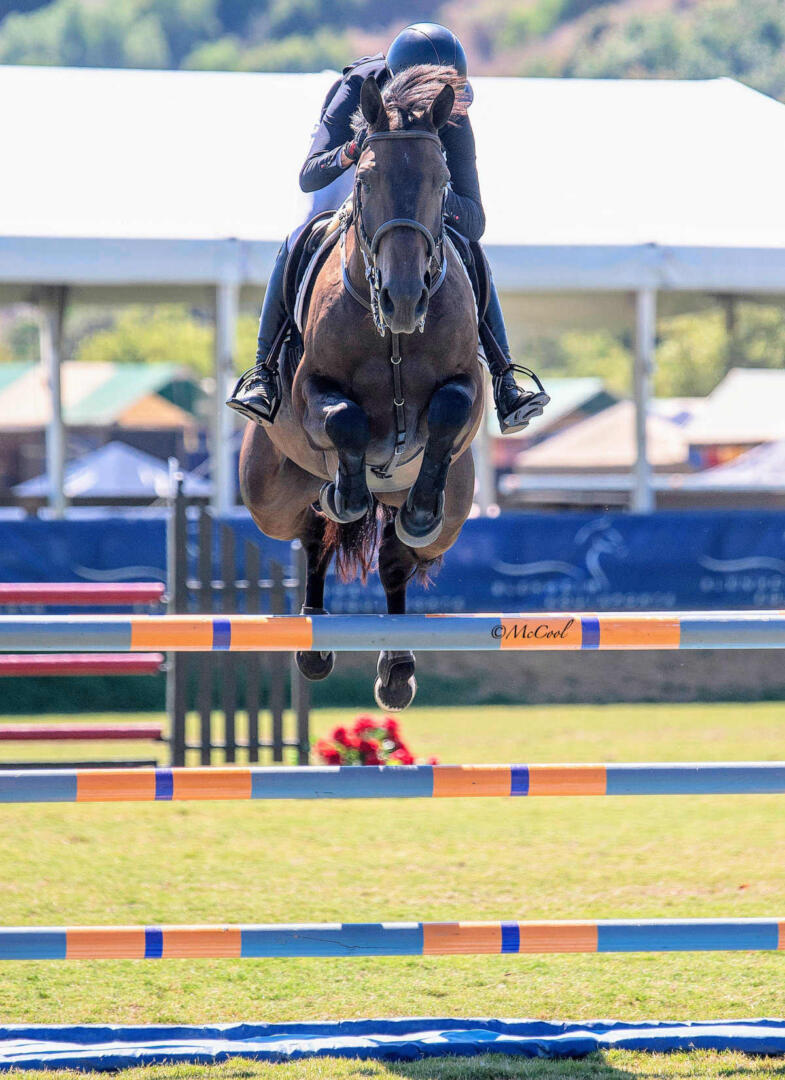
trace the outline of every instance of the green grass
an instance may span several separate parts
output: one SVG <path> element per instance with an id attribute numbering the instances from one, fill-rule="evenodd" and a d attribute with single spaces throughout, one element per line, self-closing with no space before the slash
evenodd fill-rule
<path id="1" fill-rule="evenodd" d="M 785 844 L 781 798 L 770 796 L 686 798 L 548 799 L 381 802 L 46 805 L 3 807 L 0 834 L 0 922 L 6 925 L 482 919 L 785 916 Z M 204 1022 L 305 1020 L 392 1015 L 696 1019 L 783 1015 L 783 958 L 775 954 L 718 954 L 454 957 L 317 960 L 8 963 L 0 971 L 0 1016 L 5 1022 Z M 782 708 L 774 704 L 414 709 L 403 717 L 404 730 L 418 756 L 437 754 L 442 762 L 776 760 L 782 757 Z M 530 1063 L 493 1058 L 402 1066 L 315 1062 L 271 1067 L 235 1062 L 212 1071 L 224 1076 L 431 1078 L 686 1076 L 785 1077 L 785 1065 L 730 1055 L 653 1056 L 612 1053 L 580 1063 Z M 315 737 L 353 714 L 322 710 L 314 718 Z M 192 1076 L 197 1069 L 144 1070 L 146 1076 Z M 75 748 L 60 746 L 58 756 L 72 756 Z"/>

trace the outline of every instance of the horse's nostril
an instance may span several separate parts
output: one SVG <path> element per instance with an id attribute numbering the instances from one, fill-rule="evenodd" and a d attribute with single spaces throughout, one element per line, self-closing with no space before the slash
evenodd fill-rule
<path id="1" fill-rule="evenodd" d="M 429 299 L 429 291 L 424 288 L 415 309 L 415 315 L 418 320 L 427 312 L 427 310 Z"/>
<path id="2" fill-rule="evenodd" d="M 390 296 L 389 290 L 387 287 L 383 287 L 380 292 L 379 299 L 380 307 L 383 314 L 388 317 L 393 315 L 394 311 L 394 305 Z"/>

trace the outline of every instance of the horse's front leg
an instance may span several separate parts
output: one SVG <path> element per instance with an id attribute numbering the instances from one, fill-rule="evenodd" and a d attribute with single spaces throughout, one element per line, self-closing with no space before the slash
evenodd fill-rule
<path id="1" fill-rule="evenodd" d="M 412 548 L 423 548 L 431 544 L 440 536 L 444 523 L 444 493 L 447 474 L 454 452 L 470 423 L 476 391 L 472 380 L 467 376 L 457 376 L 443 384 L 432 395 L 428 409 L 428 435 L 419 474 L 396 518 L 395 527 L 397 535 L 402 542 Z"/>
<path id="2" fill-rule="evenodd" d="M 307 378 L 302 390 L 305 406 L 304 420 L 307 432 L 314 444 L 323 449 L 333 449 L 337 452 L 339 464 L 335 480 L 327 482 L 321 489 L 318 503 L 326 516 L 338 524 L 347 524 L 358 520 L 373 508 L 373 498 L 368 488 L 366 478 L 366 452 L 370 439 L 369 421 L 362 408 L 347 396 L 338 383 L 326 377 L 314 375 Z"/>

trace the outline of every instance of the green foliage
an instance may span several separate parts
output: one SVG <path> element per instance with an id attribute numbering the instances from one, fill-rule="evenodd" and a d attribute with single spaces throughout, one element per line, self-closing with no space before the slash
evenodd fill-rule
<path id="1" fill-rule="evenodd" d="M 635 0 L 469 0 L 333 0 L 329 5 L 320 0 L 55 0 L 42 6 L 39 0 L 0 0 L 0 63 L 124 67 L 182 67 L 196 69 L 305 71 L 344 66 L 361 48 L 355 43 L 359 34 L 363 49 L 384 48 L 393 28 L 418 19 L 435 19 L 454 24 L 467 45 L 473 70 L 510 74 L 597 77 L 662 77 L 701 78 L 731 75 L 773 96 L 785 99 L 785 3 L 781 0 L 706 0 L 694 4 L 673 0 L 665 9 L 643 11 Z"/>
<path id="2" fill-rule="evenodd" d="M 166 68 L 179 65 L 182 58 L 199 42 L 214 36 L 219 25 L 215 16 L 215 0 L 104 0 L 100 3 L 91 3 L 86 0 L 57 0 L 31 14 L 10 14 L 0 27 L 0 62 L 12 64 L 53 64 L 69 66 Z"/>
<path id="3" fill-rule="evenodd" d="M 549 375 L 557 377 L 602 376 L 609 390 L 622 395 L 630 393 L 632 362 L 632 354 L 622 341 L 610 331 L 599 330 L 590 332 L 567 332 L 554 339 L 543 338 L 533 342 L 527 355 L 541 375 Z"/>
<path id="4" fill-rule="evenodd" d="M 655 394 L 660 397 L 704 396 L 710 393 L 732 367 L 781 368 L 785 363 L 785 306 L 736 303 L 730 322 L 725 309 L 717 307 L 700 313 L 675 316 L 659 320 L 655 373 L 653 383 Z M 623 395 L 630 393 L 633 358 L 631 343 L 608 331 L 566 333 L 556 338 L 539 339 L 529 344 L 524 354 L 542 375 L 562 376 L 601 376 L 610 390 Z"/>
<path id="5" fill-rule="evenodd" d="M 782 53 L 785 40 L 785 5 L 779 0 L 716 0 L 684 10 L 676 9 L 621 20 L 612 8 L 602 8 L 586 22 L 570 53 L 559 69 L 560 74 L 579 77 L 640 77 L 703 78 L 731 76 L 775 97 L 785 98 L 785 60 Z"/>
<path id="6" fill-rule="evenodd" d="M 201 375 L 212 374 L 214 366 L 213 351 L 214 333 L 211 319 L 190 312 L 181 305 L 159 305 L 153 308 L 139 305 L 123 309 L 110 327 L 89 333 L 75 345 L 74 359 L 87 362 L 135 363 L 153 362 L 170 363 L 189 367 Z M 237 365 L 240 370 L 251 365 L 255 355 L 257 328 L 257 319 L 248 315 L 240 318 L 238 328 Z"/>
<path id="7" fill-rule="evenodd" d="M 264 43 L 245 48 L 237 37 L 229 36 L 203 45 L 193 51 L 185 60 L 183 66 L 193 70 L 273 71 L 306 72 L 328 68 L 342 68 L 351 54 L 351 41 L 346 35 L 327 29 L 323 29 L 311 35 L 290 35 L 279 40 L 272 39 Z"/>
<path id="8" fill-rule="evenodd" d="M 16 319 L 11 323 L 5 338 L 0 344 L 0 359 L 7 361 L 11 360 L 16 362 L 31 363 L 38 362 L 40 358 L 39 351 L 39 330 L 38 323 L 33 319 L 23 316 Z"/>

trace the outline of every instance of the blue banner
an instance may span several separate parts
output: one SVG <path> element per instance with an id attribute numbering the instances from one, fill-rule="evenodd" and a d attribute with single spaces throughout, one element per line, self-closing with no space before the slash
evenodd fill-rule
<path id="1" fill-rule="evenodd" d="M 414 612 L 434 612 L 611 610 L 642 611 L 664 609 L 785 608 L 785 511 L 664 511 L 652 515 L 560 513 L 507 513 L 496 519 L 469 520 L 430 588 L 411 586 L 409 609 Z M 0 581 L 116 581 L 165 579 L 165 522 L 162 515 L 89 516 L 60 522 L 33 520 L 0 521 Z M 327 607 L 337 613 L 384 611 L 384 594 L 375 574 L 364 587 L 360 582 L 340 584 L 332 574 L 327 589 Z M 245 511 L 227 518 L 239 537 L 258 542 L 265 559 L 274 557 L 287 566 L 293 565 L 291 545 L 262 537 Z M 188 546 L 196 570 L 196 528 Z M 238 543 L 238 572 L 243 573 L 243 543 Z"/>

